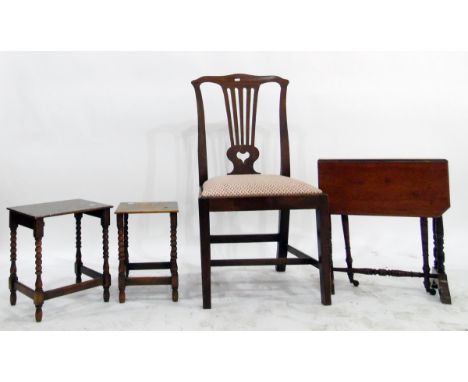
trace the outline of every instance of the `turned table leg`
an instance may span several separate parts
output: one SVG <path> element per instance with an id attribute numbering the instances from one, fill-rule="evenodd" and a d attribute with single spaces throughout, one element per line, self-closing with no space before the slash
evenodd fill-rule
<path id="1" fill-rule="evenodd" d="M 17 276 L 17 269 L 16 265 L 17 253 L 17 230 L 18 224 L 14 220 L 10 212 L 10 261 L 11 261 L 9 282 L 10 296 L 10 303 L 12 306 L 16 305 L 17 296 L 16 293 L 16 283 L 18 279 Z"/>
<path id="2" fill-rule="evenodd" d="M 108 260 L 109 256 L 108 239 L 108 228 L 110 224 L 110 211 L 105 209 L 101 218 L 101 222 L 103 234 L 103 289 L 104 287 L 103 296 L 104 302 L 108 302 L 110 295 L 109 290 L 111 283 L 111 279 L 109 271 L 109 264 Z"/>
<path id="3" fill-rule="evenodd" d="M 436 273 L 438 268 L 437 257 L 437 235 L 436 230 L 437 232 L 436 223 L 436 218 L 433 218 L 432 221 L 433 244 L 433 269 Z M 438 284 L 436 280 L 434 279 L 433 278 L 431 287 L 435 289 L 439 288 L 438 287 Z"/>
<path id="4" fill-rule="evenodd" d="M 123 214 L 124 218 L 124 234 L 125 260 L 125 271 L 126 277 L 128 277 L 130 272 L 129 265 L 129 254 L 128 250 L 129 244 L 128 225 L 128 214 Z"/>
<path id="5" fill-rule="evenodd" d="M 436 291 L 431 287 L 430 276 L 429 256 L 428 243 L 428 222 L 427 218 L 421 217 L 420 220 L 421 235 L 422 245 L 423 265 L 424 281 L 424 286 L 427 292 L 431 294 L 431 295 L 435 295 Z"/>
<path id="6" fill-rule="evenodd" d="M 358 281 L 354 279 L 353 264 L 353 260 L 351 252 L 350 243 L 349 224 L 349 220 L 348 215 L 341 215 L 343 232 L 344 236 L 346 256 L 347 272 L 348 278 L 350 282 L 356 287 L 360 284 Z"/>
<path id="7" fill-rule="evenodd" d="M 77 213 L 75 214 L 74 214 L 76 222 L 76 256 L 75 267 L 76 283 L 80 283 L 82 281 L 81 277 L 82 273 L 82 269 L 83 263 L 82 265 L 81 244 L 81 221 L 83 214 L 81 213 Z"/>
<path id="8" fill-rule="evenodd" d="M 44 224 L 43 219 L 37 219 L 35 222 L 34 232 L 35 244 L 35 272 L 36 276 L 34 296 L 33 300 L 36 308 L 35 316 L 36 322 L 41 322 L 43 314 L 42 313 L 42 308 L 44 301 L 44 295 L 42 279 L 42 244 L 43 230 Z"/>
<path id="9" fill-rule="evenodd" d="M 125 241 L 124 226 L 125 214 L 117 214 L 118 239 L 119 269 L 118 279 L 119 297 L 119 302 L 124 304 L 125 300 L 125 292 L 126 270 L 126 254 Z"/>
<path id="10" fill-rule="evenodd" d="M 177 254 L 177 213 L 172 212 L 170 215 L 170 244 L 171 248 L 170 261 L 171 280 L 172 288 L 172 299 L 174 302 L 178 301 L 178 277 Z"/>
<path id="11" fill-rule="evenodd" d="M 439 291 L 440 301 L 445 304 L 451 304 L 451 299 L 446 272 L 445 271 L 445 264 L 444 241 L 444 233 L 443 220 L 442 216 L 437 218 L 434 218 L 433 222 L 435 245 L 434 253 L 435 255 L 435 265 L 438 275 L 438 287 Z"/>

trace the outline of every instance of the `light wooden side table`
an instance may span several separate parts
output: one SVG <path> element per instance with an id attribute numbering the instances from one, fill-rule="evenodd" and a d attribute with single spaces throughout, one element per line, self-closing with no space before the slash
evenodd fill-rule
<path id="1" fill-rule="evenodd" d="M 119 302 L 124 303 L 126 298 L 125 293 L 125 289 L 127 285 L 172 285 L 172 299 L 174 302 L 178 301 L 178 277 L 177 254 L 177 221 L 178 207 L 177 202 L 126 202 L 120 203 L 115 213 L 117 218 L 118 234 L 119 260 L 119 274 L 118 278 L 119 294 Z M 170 214 L 170 244 L 171 248 L 170 257 L 170 261 L 160 262 L 130 262 L 128 249 L 129 245 L 128 236 L 128 218 L 130 214 L 160 214 L 165 213 Z M 171 276 L 161 277 L 129 277 L 130 270 L 154 270 L 156 269 L 170 269 Z"/>

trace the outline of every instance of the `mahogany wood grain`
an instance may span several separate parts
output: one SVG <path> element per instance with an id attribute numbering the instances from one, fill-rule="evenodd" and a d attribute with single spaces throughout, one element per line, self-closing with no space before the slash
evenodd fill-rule
<path id="1" fill-rule="evenodd" d="M 419 217 L 440 217 L 450 206 L 448 168 L 448 162 L 444 160 L 318 160 L 319 188 L 328 195 L 331 214 L 350 215 L 406 216 Z"/>
<path id="2" fill-rule="evenodd" d="M 328 194 L 331 214 L 341 214 L 346 253 L 347 268 L 334 268 L 334 271 L 346 272 L 350 282 L 356 286 L 360 283 L 353 278 L 355 273 L 371 275 L 406 277 L 423 277 L 425 290 L 432 295 L 436 293 L 435 288 L 439 288 L 440 302 L 450 304 L 451 299 L 444 267 L 443 230 L 442 215 L 450 206 L 448 161 L 443 159 L 421 159 L 407 160 L 389 159 L 385 160 L 365 159 L 358 160 L 346 159 L 336 160 L 331 159 L 318 161 L 319 188 Z M 354 268 L 351 252 L 348 215 L 362 215 L 416 217 L 420 218 L 421 239 L 422 245 L 423 272 L 365 268 Z M 433 218 L 434 258 L 434 266 L 437 272 L 430 274 L 428 242 L 428 218 Z M 430 279 L 434 279 L 432 285 Z"/>

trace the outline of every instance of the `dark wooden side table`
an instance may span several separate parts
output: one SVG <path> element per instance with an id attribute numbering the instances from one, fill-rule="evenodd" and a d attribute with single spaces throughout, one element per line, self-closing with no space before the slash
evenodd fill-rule
<path id="1" fill-rule="evenodd" d="M 423 277 L 426 291 L 433 295 L 438 287 L 441 303 L 451 304 L 451 299 L 444 264 L 445 259 L 444 248 L 444 232 L 442 215 L 450 206 L 448 164 L 447 160 L 367 160 L 318 160 L 319 188 L 329 196 L 330 213 L 341 215 L 346 251 L 346 268 L 332 268 L 336 271 L 346 272 L 351 283 L 358 287 L 359 283 L 354 278 L 355 273 L 371 275 L 406 277 Z M 419 217 L 422 242 L 423 272 L 413 272 L 397 270 L 362 268 L 353 268 L 350 243 L 348 215 L 365 215 Z M 432 218 L 434 267 L 434 273 L 431 273 L 429 262 L 428 237 L 428 218 Z"/>
<path id="2" fill-rule="evenodd" d="M 110 224 L 110 210 L 112 206 L 80 199 L 70 200 L 13 207 L 8 207 L 9 213 L 11 263 L 9 283 L 11 305 L 16 305 L 16 290 L 33 299 L 36 310 L 35 317 L 37 322 L 42 321 L 42 307 L 45 300 L 69 294 L 102 285 L 104 289 L 104 301 L 109 302 L 109 288 L 111 284 L 111 277 L 109 273 L 108 254 L 108 228 Z M 76 258 L 75 265 L 76 283 L 66 286 L 46 291 L 43 290 L 42 275 L 42 238 L 44 234 L 44 219 L 49 217 L 58 216 L 68 214 L 74 214 L 76 222 Z M 83 265 L 81 253 L 81 221 L 83 214 L 99 218 L 101 222 L 103 233 L 103 257 L 104 261 L 102 274 Z M 17 229 L 19 225 L 32 229 L 35 240 L 35 271 L 36 277 L 35 290 L 18 281 L 16 264 L 17 256 Z M 82 274 L 89 276 L 91 280 L 81 281 Z"/>
<path id="3" fill-rule="evenodd" d="M 177 221 L 178 207 L 177 202 L 129 202 L 127 203 L 120 203 L 115 213 L 117 216 L 119 255 L 119 303 L 125 303 L 125 292 L 126 285 L 172 285 L 172 299 L 174 302 L 178 301 L 178 278 L 177 255 Z M 128 218 L 129 214 L 158 214 L 160 213 L 166 213 L 170 214 L 170 261 L 166 262 L 130 262 L 128 249 L 129 245 L 128 236 Z M 170 269 L 171 277 L 129 277 L 130 270 L 154 270 L 157 269 Z"/>

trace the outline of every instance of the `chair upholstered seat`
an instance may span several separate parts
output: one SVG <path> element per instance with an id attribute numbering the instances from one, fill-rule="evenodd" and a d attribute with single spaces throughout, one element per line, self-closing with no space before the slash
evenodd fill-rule
<path id="1" fill-rule="evenodd" d="M 250 174 L 248 175 L 231 175 L 215 177 L 207 180 L 203 183 L 201 197 L 204 198 L 232 198 L 255 197 L 290 196 L 301 196 L 322 194 L 321 190 L 304 182 L 284 176 L 276 175 L 270 175 Z"/>

